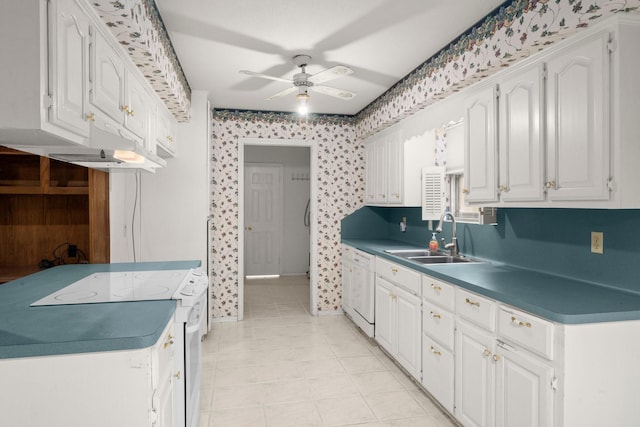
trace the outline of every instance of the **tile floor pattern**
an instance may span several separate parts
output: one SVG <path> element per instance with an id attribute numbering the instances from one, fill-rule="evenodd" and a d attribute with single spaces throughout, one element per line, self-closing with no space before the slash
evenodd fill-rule
<path id="1" fill-rule="evenodd" d="M 245 321 L 229 323 L 216 323 L 203 345 L 203 369 L 200 411 L 200 427 L 325 427 L 351 426 L 372 427 L 392 426 L 415 427 L 451 427 L 456 426 L 373 342 L 360 333 L 346 317 L 339 315 L 314 317 L 309 315 L 309 289 L 306 277 L 256 280 L 245 281 Z"/>

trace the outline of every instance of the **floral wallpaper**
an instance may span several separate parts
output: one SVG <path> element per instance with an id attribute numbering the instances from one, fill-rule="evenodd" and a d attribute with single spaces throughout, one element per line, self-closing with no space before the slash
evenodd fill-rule
<path id="1" fill-rule="evenodd" d="M 317 308 L 319 312 L 329 312 L 339 310 L 341 306 L 341 279 L 340 220 L 364 204 L 364 149 L 361 141 L 356 140 L 352 117 L 310 115 L 308 120 L 301 119 L 296 114 L 255 112 L 214 111 L 212 131 L 211 184 L 211 212 L 214 218 L 211 228 L 211 269 L 213 318 L 235 318 L 238 314 L 238 138 L 300 139 L 313 141 L 317 146 L 318 159 L 317 204 L 318 255 Z"/>
<path id="2" fill-rule="evenodd" d="M 638 13 L 640 9 L 640 0 L 515 0 L 500 8 L 496 13 L 485 18 L 483 22 L 466 33 L 424 63 L 367 107 L 357 115 L 357 135 L 363 137 L 377 132 L 395 123 L 403 118 L 504 68 L 539 51 L 552 44 L 607 17 L 617 13 Z"/>
<path id="3" fill-rule="evenodd" d="M 154 0 L 122 0 L 118 1 L 94 0 L 91 3 L 100 16 L 140 70 L 159 96 L 179 122 L 188 122 L 189 118 L 191 90 L 187 81 L 155 4 Z"/>

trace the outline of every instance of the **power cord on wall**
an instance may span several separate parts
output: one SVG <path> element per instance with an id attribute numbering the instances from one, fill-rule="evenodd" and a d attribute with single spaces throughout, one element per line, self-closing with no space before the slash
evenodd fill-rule
<path id="1" fill-rule="evenodd" d="M 43 269 L 50 268 L 58 265 L 69 264 L 84 264 L 88 263 L 88 258 L 84 252 L 75 245 L 65 242 L 56 247 L 52 252 L 52 259 L 42 259 L 38 264 L 38 268 Z"/>
<path id="2" fill-rule="evenodd" d="M 130 226 L 131 232 L 132 243 L 133 255 L 133 262 L 137 262 L 136 250 L 135 231 L 135 219 L 137 211 L 139 192 L 140 181 L 139 176 L 140 171 L 136 171 L 135 176 L 135 189 L 134 204 L 132 212 L 131 223 L 131 228 Z"/>

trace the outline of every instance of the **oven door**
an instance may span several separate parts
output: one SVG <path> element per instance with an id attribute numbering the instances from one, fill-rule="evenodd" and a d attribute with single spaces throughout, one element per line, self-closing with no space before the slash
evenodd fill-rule
<path id="1" fill-rule="evenodd" d="M 188 320 L 185 326 L 185 369 L 186 373 L 185 394 L 186 427 L 198 427 L 201 374 L 201 336 L 200 332 L 201 322 L 201 318 L 204 313 L 206 300 L 203 295 L 195 304 L 190 311 Z"/>

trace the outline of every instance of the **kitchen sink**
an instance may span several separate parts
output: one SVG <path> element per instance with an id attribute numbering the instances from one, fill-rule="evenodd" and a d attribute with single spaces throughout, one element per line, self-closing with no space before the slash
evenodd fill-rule
<path id="1" fill-rule="evenodd" d="M 460 263 L 479 262 L 473 259 L 460 256 L 452 256 L 442 252 L 434 252 L 424 249 L 407 249 L 403 250 L 385 250 L 384 252 L 421 264 L 431 264 L 454 263 Z"/>
<path id="2" fill-rule="evenodd" d="M 425 250 L 413 249 L 406 249 L 404 250 L 385 250 L 384 252 L 397 256 L 404 258 L 417 257 L 424 257 L 440 255 L 437 253 L 432 254 L 431 251 L 424 249 Z"/>
<path id="3" fill-rule="evenodd" d="M 446 255 L 442 256 L 438 255 L 432 256 L 424 256 L 408 257 L 408 260 L 423 264 L 428 264 L 451 263 L 464 263 L 471 262 L 471 259 L 461 257 L 457 257 Z"/>

